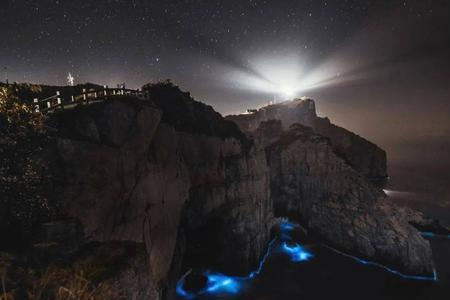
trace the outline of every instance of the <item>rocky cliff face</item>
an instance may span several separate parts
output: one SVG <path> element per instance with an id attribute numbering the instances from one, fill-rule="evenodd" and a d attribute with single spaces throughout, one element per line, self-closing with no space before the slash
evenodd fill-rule
<path id="1" fill-rule="evenodd" d="M 47 232 L 62 232 L 59 242 L 66 243 L 73 235 L 78 237 L 82 227 L 83 241 L 67 253 L 72 260 L 96 261 L 96 255 L 107 258 L 105 264 L 114 265 L 117 272 L 103 278 L 118 290 L 119 294 L 128 299 L 173 299 L 176 283 L 183 272 L 192 267 L 206 267 L 232 274 L 246 273 L 256 265 L 267 247 L 275 216 L 288 216 L 298 221 L 336 247 L 393 266 L 412 274 L 428 274 L 433 271 L 430 246 L 408 222 L 412 217 L 387 202 L 384 194 L 357 171 L 370 175 L 361 159 L 357 158 L 351 166 L 342 157 L 336 146 L 326 138 L 301 125 L 286 126 L 279 121 L 256 120 L 240 125 L 248 135 L 243 134 L 233 122 L 224 119 L 210 107 L 195 101 L 170 83 L 146 86 L 151 100 L 143 101 L 126 97 L 55 113 L 47 121 L 53 130 L 49 141 L 39 155 L 46 158 L 45 172 L 51 173 L 51 194 L 45 197 L 55 213 L 53 219 L 74 220 L 73 226 L 55 222 L 46 223 Z M 299 116 L 311 124 L 318 122 L 311 101 L 297 102 L 292 112 L 284 112 L 277 116 L 295 122 Z M 361 138 L 351 138 L 352 142 L 346 149 L 346 155 L 364 143 Z M 369 161 L 384 153 L 368 143 Z"/>
<path id="2" fill-rule="evenodd" d="M 328 118 L 322 118 L 317 116 L 314 101 L 310 99 L 297 99 L 264 107 L 252 114 L 232 115 L 225 117 L 235 122 L 245 132 L 250 133 L 256 130 L 261 122 L 272 120 L 282 120 L 283 128 L 287 129 L 293 124 L 298 123 L 312 128 L 317 133 L 330 139 L 334 151 L 356 170 L 370 179 L 377 180 L 381 180 L 387 177 L 386 164 L 386 152 L 374 144 L 363 138 L 341 127 L 335 125 L 330 122 Z"/>
<path id="3" fill-rule="evenodd" d="M 359 174 L 334 152 L 332 147 L 327 139 L 314 133 L 311 128 L 296 124 L 284 132 L 280 121 L 263 122 L 255 132 L 255 136 L 273 137 L 268 141 L 266 149 L 271 179 L 271 195 L 274 203 L 275 214 L 279 216 L 289 216 L 303 224 L 310 230 L 338 248 L 371 260 L 379 261 L 402 270 L 408 274 L 430 274 L 433 269 L 431 251 L 428 241 L 424 240 L 416 229 L 409 224 L 411 217 L 405 216 L 402 210 L 387 201 L 384 193 Z"/>
<path id="4" fill-rule="evenodd" d="M 212 267 L 225 272 L 240 273 L 246 272 L 257 264 L 268 243 L 273 220 L 273 207 L 269 193 L 269 178 L 264 151 L 257 152 L 250 142 L 232 122 L 225 120 L 210 107 L 192 100 L 188 95 L 171 86 L 153 86 L 151 92 L 152 101 L 144 102 L 129 98 L 100 103 L 61 112 L 51 116 L 49 122 L 56 131 L 47 148 L 49 160 L 48 168 L 54 176 L 52 203 L 58 203 L 59 217 L 78 220 L 84 231 L 85 243 L 99 242 L 106 245 L 111 241 L 144 245 L 148 273 L 140 279 L 148 282 L 144 289 L 136 290 L 135 296 L 140 299 L 173 298 L 174 284 L 182 272 L 192 267 Z M 118 280 L 130 281 L 121 274 Z"/>

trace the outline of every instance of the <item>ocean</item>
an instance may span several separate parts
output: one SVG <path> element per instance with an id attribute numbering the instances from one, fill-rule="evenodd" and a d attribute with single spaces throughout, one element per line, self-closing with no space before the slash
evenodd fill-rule
<path id="1" fill-rule="evenodd" d="M 313 255 L 310 259 L 295 261 L 288 255 L 282 251 L 273 251 L 264 263 L 260 273 L 250 280 L 246 280 L 233 288 L 231 293 L 225 288 L 229 281 L 223 281 L 224 286 L 217 285 L 214 292 L 195 297 L 201 299 L 287 300 L 308 299 L 406 299 L 410 300 L 429 299 L 437 300 L 442 299 L 450 299 L 450 237 L 426 237 L 430 242 L 432 246 L 437 276 L 437 281 L 407 279 L 377 266 L 366 264 L 349 257 L 344 256 L 333 251 L 316 242 L 310 241 L 299 233 L 293 233 L 294 240 L 304 249 Z M 450 171 L 449 164 L 442 160 L 430 160 L 425 162 L 419 158 L 415 159 L 389 161 L 389 167 L 390 178 L 385 187 L 389 192 L 389 198 L 400 205 L 415 208 L 434 218 L 439 219 L 444 226 L 450 227 Z"/>

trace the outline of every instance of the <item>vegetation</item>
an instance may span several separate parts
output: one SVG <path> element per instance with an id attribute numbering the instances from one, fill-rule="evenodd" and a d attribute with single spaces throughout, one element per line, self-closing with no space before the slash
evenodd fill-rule
<path id="1" fill-rule="evenodd" d="M 62 98 L 65 99 L 70 99 L 71 95 L 78 95 L 82 93 L 83 89 L 90 90 L 94 89 L 98 90 L 104 87 L 102 86 L 90 83 L 81 84 L 73 86 L 53 86 L 37 84 L 25 83 L 14 83 L 10 84 L 0 83 L 0 88 L 6 88 L 13 92 L 16 97 L 22 102 L 32 104 L 33 98 L 43 99 L 55 95 L 58 90 Z"/>
<path id="2" fill-rule="evenodd" d="M 19 241 L 21 237 L 16 235 L 22 231 L 23 227 L 31 227 L 36 219 L 49 214 L 49 205 L 42 188 L 46 186 L 45 165 L 38 154 L 43 151 L 43 145 L 48 137 L 48 131 L 45 126 L 45 119 L 43 115 L 33 112 L 33 107 L 18 99 L 13 88 L 9 86 L 0 86 L 0 196 L 0 233 L 4 239 L 12 241 Z"/>
<path id="3" fill-rule="evenodd" d="M 99 282 L 99 278 L 105 270 L 95 265 L 90 265 L 74 264 L 76 265 L 66 267 L 54 265 L 47 268 L 43 271 L 36 271 L 35 269 L 27 268 L 19 269 L 20 274 L 14 274 L 20 277 L 20 282 L 18 286 L 10 280 L 8 284 L 13 286 L 7 289 L 7 282 L 6 273 L 0 270 L 1 287 L 0 292 L 0 300 L 14 300 L 18 299 L 41 300 L 109 300 L 121 298 L 118 292 L 110 284 Z"/>
<path id="4" fill-rule="evenodd" d="M 16 127 L 22 128 L 35 131 L 43 129 L 42 122 L 43 120 L 42 115 L 33 113 L 34 108 L 30 104 L 26 103 L 18 98 L 12 87 L 6 86 L 0 86 L 0 125 L 3 130 L 7 129 L 7 130 L 11 131 L 12 130 L 16 131 Z"/>

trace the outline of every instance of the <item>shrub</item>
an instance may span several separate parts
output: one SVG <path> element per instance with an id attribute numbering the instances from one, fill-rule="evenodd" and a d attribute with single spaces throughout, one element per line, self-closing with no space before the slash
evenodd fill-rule
<path id="1" fill-rule="evenodd" d="M 96 276 L 100 275 L 95 270 L 87 269 L 76 267 L 63 267 L 51 266 L 41 272 L 31 269 L 23 270 L 24 274 L 21 274 L 20 288 L 29 300 L 110 300 L 121 299 L 120 294 L 114 287 L 106 283 L 95 283 Z M 3 275 L 1 279 L 2 284 L 1 289 L 0 300 L 14 300 L 22 297 L 18 289 L 6 290 L 5 278 Z"/>
<path id="2" fill-rule="evenodd" d="M 10 86 L 0 86 L 0 206 L 0 234 L 13 244 L 19 241 L 22 228 L 31 228 L 35 220 L 49 213 L 49 206 L 44 191 L 46 184 L 46 166 L 42 154 L 43 146 L 48 138 L 44 116 L 38 113 L 34 113 L 31 106 L 19 100 Z"/>
<path id="3" fill-rule="evenodd" d="M 43 116 L 40 114 L 34 113 L 32 105 L 23 102 L 19 100 L 12 90 L 12 88 L 7 86 L 2 86 L 0 89 L 0 125 L 3 130 L 8 130 L 10 131 L 19 128 L 31 130 L 35 131 L 38 130 L 43 130 Z"/>

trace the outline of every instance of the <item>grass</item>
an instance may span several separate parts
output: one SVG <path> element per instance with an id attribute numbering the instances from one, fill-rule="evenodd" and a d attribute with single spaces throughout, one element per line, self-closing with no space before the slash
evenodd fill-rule
<path id="1" fill-rule="evenodd" d="M 2 292 L 0 296 L 0 300 L 14 300 L 14 298 L 12 294 L 8 292 L 6 292 L 5 276 L 2 271 L 1 278 Z"/>
<path id="2" fill-rule="evenodd" d="M 47 268 L 44 272 L 40 273 L 34 270 L 28 269 L 24 274 L 26 278 L 23 283 L 23 287 L 29 300 L 45 300 L 49 299 L 58 300 L 106 300 L 123 299 L 117 291 L 110 284 L 102 282 L 96 284 L 96 279 L 103 274 L 105 270 L 94 265 L 76 265 L 70 268 L 65 268 L 53 266 Z M 7 291 L 6 283 L 6 275 L 2 274 L 1 278 L 2 292 L 0 296 L 0 300 L 15 300 L 19 298 L 17 295 L 18 288 Z"/>

